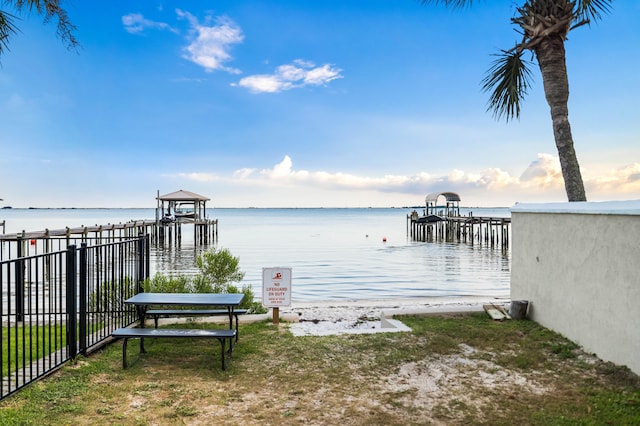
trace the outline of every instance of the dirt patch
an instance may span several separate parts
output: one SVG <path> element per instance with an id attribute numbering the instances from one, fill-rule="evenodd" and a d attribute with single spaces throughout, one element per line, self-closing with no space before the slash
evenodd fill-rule
<path id="1" fill-rule="evenodd" d="M 398 372 L 381 378 L 377 385 L 382 392 L 393 395 L 403 406 L 432 410 L 446 401 L 456 401 L 481 412 L 484 405 L 489 404 L 497 391 L 508 396 L 510 393 L 542 395 L 553 391 L 553 387 L 544 384 L 536 380 L 535 374 L 527 374 L 502 367 L 489 360 L 474 358 L 479 354 L 477 350 L 467 345 L 460 345 L 462 355 L 453 355 L 430 357 L 420 361 L 408 363 L 401 365 Z"/>

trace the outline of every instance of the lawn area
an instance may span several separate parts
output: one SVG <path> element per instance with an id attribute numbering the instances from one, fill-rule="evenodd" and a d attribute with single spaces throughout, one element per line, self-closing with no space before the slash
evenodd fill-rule
<path id="1" fill-rule="evenodd" d="M 66 326 L 62 325 L 31 325 L 33 326 L 15 327 L 3 327 L 2 332 L 2 339 L 0 347 L 0 355 L 4 361 L 2 375 L 4 377 L 15 371 L 24 367 L 25 360 L 27 365 L 39 359 L 65 347 L 65 342 Z"/>
<path id="2" fill-rule="evenodd" d="M 116 342 L 87 358 L 83 358 L 0 403 L 0 425 L 47 425 L 82 424 L 105 425 L 252 424 L 269 425 L 425 425 L 490 424 L 565 425 L 640 424 L 640 379 L 626 369 L 602 362 L 583 352 L 568 340 L 530 321 L 495 322 L 483 314 L 400 318 L 413 332 L 354 335 L 293 337 L 285 324 L 275 326 L 267 322 L 241 325 L 239 342 L 226 371 L 221 371 L 219 344 L 214 340 L 165 339 L 145 342 L 147 352 L 127 369 L 122 369 L 122 342 Z M 129 345 L 129 360 L 134 361 L 139 345 L 133 340 Z M 190 327 L 208 326 L 197 323 Z"/>

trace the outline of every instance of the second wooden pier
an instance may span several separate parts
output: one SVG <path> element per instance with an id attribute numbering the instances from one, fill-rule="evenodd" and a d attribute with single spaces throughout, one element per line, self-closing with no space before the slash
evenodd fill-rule
<path id="1" fill-rule="evenodd" d="M 460 216 L 459 197 L 457 193 L 448 192 L 427 194 L 424 215 L 420 216 L 416 210 L 407 216 L 407 233 L 414 241 L 431 241 L 464 242 L 508 249 L 511 227 L 511 218 L 492 217 Z M 446 201 L 445 205 L 438 206 L 438 197 L 444 197 Z"/>

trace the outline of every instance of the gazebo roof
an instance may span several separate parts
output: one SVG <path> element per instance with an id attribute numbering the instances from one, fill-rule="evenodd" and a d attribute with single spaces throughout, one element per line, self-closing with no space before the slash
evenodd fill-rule
<path id="1" fill-rule="evenodd" d="M 188 191 L 183 190 L 179 190 L 174 192 L 157 197 L 158 200 L 163 201 L 210 201 L 210 199 L 204 196 Z"/>
<path id="2" fill-rule="evenodd" d="M 456 202 L 457 200 L 457 202 L 461 201 L 459 195 L 455 193 L 451 192 L 443 192 L 441 193 L 431 193 L 426 196 L 426 201 L 427 203 L 431 202 L 435 203 L 440 196 L 444 196 L 447 202 L 452 202 L 450 201 Z"/>

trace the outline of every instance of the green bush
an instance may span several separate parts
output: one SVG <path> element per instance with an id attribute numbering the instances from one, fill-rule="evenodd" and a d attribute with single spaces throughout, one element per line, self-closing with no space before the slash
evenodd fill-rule
<path id="1" fill-rule="evenodd" d="M 163 293 L 194 293 L 191 281 L 188 277 L 183 275 L 171 276 L 167 276 L 159 272 L 154 275 L 154 277 L 145 281 L 144 286 L 144 292 Z"/>
<path id="2" fill-rule="evenodd" d="M 87 311 L 91 313 L 112 312 L 118 311 L 123 312 L 126 310 L 124 300 L 135 291 L 135 281 L 126 275 L 123 279 L 114 281 L 107 281 L 98 286 L 92 286 L 90 290 L 91 291 L 87 302 Z"/>
<path id="3" fill-rule="evenodd" d="M 217 249 L 212 248 L 196 258 L 196 264 L 199 270 L 199 274 L 195 278 L 195 285 L 199 292 L 211 292 L 215 293 L 226 292 L 227 287 L 232 283 L 237 282 L 241 282 L 245 275 L 239 268 L 239 258 L 232 255 L 228 249 L 224 248 Z"/>
<path id="4" fill-rule="evenodd" d="M 232 255 L 228 249 L 223 248 L 217 249 L 213 247 L 196 258 L 196 264 L 199 271 L 195 276 L 189 277 L 184 275 L 168 276 L 158 272 L 153 278 L 146 281 L 144 286 L 145 292 L 180 293 L 244 293 L 244 298 L 240 307 L 247 309 L 249 313 L 264 313 L 268 311 L 261 303 L 254 300 L 254 294 L 249 285 L 243 285 L 241 291 L 234 283 L 241 282 L 245 275 L 239 268 L 239 258 Z"/>

